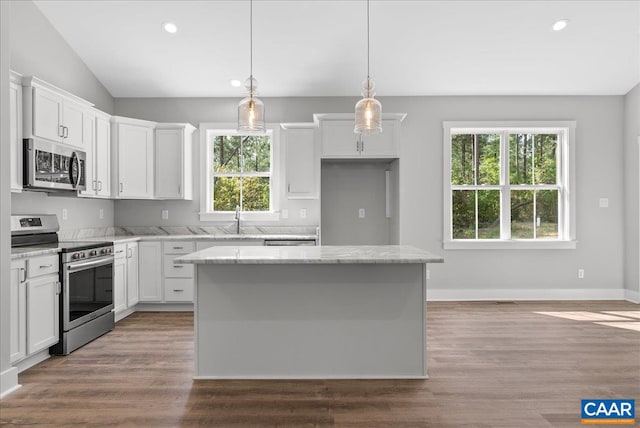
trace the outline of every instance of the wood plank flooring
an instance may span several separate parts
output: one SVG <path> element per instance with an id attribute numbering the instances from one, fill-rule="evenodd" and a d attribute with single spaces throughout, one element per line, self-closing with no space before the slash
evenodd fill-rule
<path id="1" fill-rule="evenodd" d="M 509 304 L 490 302 L 428 303 L 427 344 L 429 380 L 197 381 L 191 380 L 193 363 L 193 318 L 191 313 L 136 313 L 118 323 L 115 330 L 66 357 L 54 357 L 19 375 L 22 388 L 0 401 L 0 425 L 172 427 L 183 426 L 238 427 L 385 427 L 580 427 L 580 398 L 634 398 L 640 407 L 640 333 L 632 330 L 535 313 L 573 311 L 637 311 L 639 306 L 625 302 L 520 302 Z"/>

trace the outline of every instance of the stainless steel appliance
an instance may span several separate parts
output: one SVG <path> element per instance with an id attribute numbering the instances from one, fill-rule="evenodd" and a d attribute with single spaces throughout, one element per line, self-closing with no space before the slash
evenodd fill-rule
<path id="1" fill-rule="evenodd" d="M 115 324 L 114 314 L 113 287 L 113 244 L 109 242 L 82 242 L 76 241 L 60 242 L 57 233 L 59 229 L 56 215 L 13 215 L 11 219 L 12 239 L 12 246 L 41 248 L 46 247 L 60 249 L 60 280 L 62 284 L 62 292 L 60 296 L 60 342 L 50 348 L 50 354 L 65 355 L 113 329 Z"/>
<path id="2" fill-rule="evenodd" d="M 50 191 L 67 190 L 74 191 L 86 189 L 85 172 L 86 153 L 60 143 L 56 143 L 36 138 L 36 139 L 23 139 L 24 149 L 24 166 L 23 171 L 24 187 L 33 190 Z"/>

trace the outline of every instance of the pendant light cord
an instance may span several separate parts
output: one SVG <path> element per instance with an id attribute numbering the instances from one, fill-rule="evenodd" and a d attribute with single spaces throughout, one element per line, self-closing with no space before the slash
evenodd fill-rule
<path id="1" fill-rule="evenodd" d="M 253 42 L 253 38 L 252 34 L 253 26 L 253 0 L 250 0 L 250 77 L 252 77 L 252 62 Z"/>
<path id="2" fill-rule="evenodd" d="M 369 38 L 370 40 L 370 35 L 369 24 L 370 20 L 369 15 L 369 0 L 367 0 L 367 79 L 371 78 L 370 77 L 370 61 L 369 56 L 370 58 L 370 46 L 369 48 L 370 43 Z"/>

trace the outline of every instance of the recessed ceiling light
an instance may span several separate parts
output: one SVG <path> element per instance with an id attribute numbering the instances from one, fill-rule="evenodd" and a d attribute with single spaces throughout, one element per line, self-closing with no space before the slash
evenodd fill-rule
<path id="1" fill-rule="evenodd" d="M 240 82 L 242 81 L 235 79 L 231 79 L 230 82 L 231 86 L 236 87 L 240 87 L 242 83 Z"/>
<path id="2" fill-rule="evenodd" d="M 165 22 L 162 24 L 162 28 L 167 32 L 171 34 L 173 34 L 177 32 L 177 27 L 175 23 L 171 22 Z"/>
<path id="3" fill-rule="evenodd" d="M 556 21 L 553 25 L 552 28 L 554 31 L 560 31 L 566 28 L 568 24 L 569 20 L 565 19 L 564 19 Z"/>

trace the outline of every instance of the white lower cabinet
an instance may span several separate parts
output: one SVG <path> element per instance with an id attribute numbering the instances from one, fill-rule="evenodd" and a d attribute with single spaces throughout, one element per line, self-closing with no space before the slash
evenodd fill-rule
<path id="1" fill-rule="evenodd" d="M 141 241 L 138 245 L 139 277 L 139 298 L 140 302 L 162 302 L 162 243 L 159 241 Z"/>
<path id="2" fill-rule="evenodd" d="M 10 313 L 9 321 L 10 327 L 10 339 L 9 343 L 10 353 L 9 357 L 11 363 L 18 361 L 26 356 L 26 323 L 27 319 L 26 314 L 26 285 L 27 281 L 26 270 L 26 259 L 19 259 L 11 262 L 10 277 L 9 307 Z"/>
<path id="3" fill-rule="evenodd" d="M 60 282 L 57 274 L 30 279 L 27 285 L 27 353 L 32 354 L 48 347 L 58 342 L 59 338 L 59 302 L 58 297 L 60 289 Z"/>
<path id="4" fill-rule="evenodd" d="M 43 256 L 12 260 L 11 265 L 9 298 L 10 302 L 9 328 L 10 332 L 9 349 L 10 364 L 16 363 L 41 351 L 58 342 L 59 338 L 59 304 L 60 284 L 58 274 L 57 254 L 53 256 Z M 54 258 L 57 262 L 52 265 Z"/>
<path id="5" fill-rule="evenodd" d="M 124 243 L 114 245 L 113 285 L 114 293 L 114 308 L 117 321 L 119 314 L 127 315 L 131 313 L 134 307 L 139 302 L 139 279 L 138 275 L 139 271 L 138 260 L 138 243 Z M 125 314 L 122 313 L 129 308 L 129 311 Z"/>
<path id="6" fill-rule="evenodd" d="M 192 241 L 165 241 L 163 244 L 163 263 L 164 285 L 164 301 L 169 302 L 193 302 L 194 278 L 194 265 L 173 263 L 173 259 L 195 251 L 195 243 Z"/>

